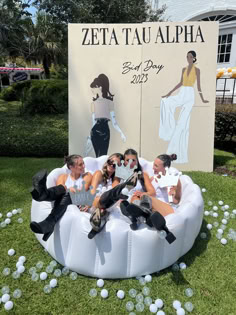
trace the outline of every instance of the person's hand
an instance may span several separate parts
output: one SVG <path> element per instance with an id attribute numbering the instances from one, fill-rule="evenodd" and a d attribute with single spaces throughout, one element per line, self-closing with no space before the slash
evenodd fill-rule
<path id="1" fill-rule="evenodd" d="M 133 195 L 134 196 L 139 197 L 137 198 L 141 198 L 144 193 L 140 191 L 135 191 Z"/>
<path id="2" fill-rule="evenodd" d="M 126 142 L 126 137 L 122 132 L 121 134 L 121 138 L 123 142 Z"/>
<path id="3" fill-rule="evenodd" d="M 173 187 L 173 185 L 170 189 L 168 194 L 174 198 L 176 194 L 176 186 Z"/>
<path id="4" fill-rule="evenodd" d="M 88 209 L 91 208 L 87 205 L 80 205 L 79 207 L 80 211 L 84 212 L 88 212 Z"/>

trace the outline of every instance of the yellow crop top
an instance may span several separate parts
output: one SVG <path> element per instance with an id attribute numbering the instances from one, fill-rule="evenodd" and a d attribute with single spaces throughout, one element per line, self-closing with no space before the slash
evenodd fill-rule
<path id="1" fill-rule="evenodd" d="M 193 86 L 196 80 L 196 70 L 195 66 L 192 66 L 192 68 L 188 76 L 187 73 L 188 68 L 187 66 L 183 74 L 183 86 Z"/>

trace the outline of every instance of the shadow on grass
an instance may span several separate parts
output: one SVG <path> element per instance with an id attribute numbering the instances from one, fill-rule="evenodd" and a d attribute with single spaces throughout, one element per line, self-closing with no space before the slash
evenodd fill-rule
<path id="1" fill-rule="evenodd" d="M 215 141 L 214 146 L 215 149 L 217 149 L 225 151 L 236 154 L 236 142 L 232 140 L 226 140 L 224 141 Z"/>

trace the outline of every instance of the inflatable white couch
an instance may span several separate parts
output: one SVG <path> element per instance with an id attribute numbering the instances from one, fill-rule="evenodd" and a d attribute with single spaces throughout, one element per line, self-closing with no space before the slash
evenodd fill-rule
<path id="1" fill-rule="evenodd" d="M 154 273 L 171 265 L 191 249 L 200 230 L 203 217 L 203 201 L 200 189 L 197 185 L 193 183 L 190 177 L 186 175 L 181 175 L 182 193 L 180 204 L 176 212 L 165 217 L 168 229 L 176 236 L 176 240 L 170 245 L 165 239 L 161 239 L 157 231 L 143 223 L 139 226 L 138 230 L 134 231 L 130 229 L 130 220 L 122 215 L 118 206 L 114 206 L 104 229 L 91 240 L 87 236 L 91 228 L 89 220 L 91 214 L 78 211 L 77 206 L 73 205 L 68 206 L 66 213 L 56 225 L 53 233 L 50 237 L 47 242 L 43 242 L 41 234 L 35 234 L 37 238 L 42 245 L 56 261 L 72 270 L 84 275 L 101 278 L 127 278 Z M 52 202 L 38 202 L 33 199 L 31 211 L 31 220 L 38 222 L 44 220 L 48 215 L 52 208 Z M 101 168 L 108 156 L 103 156 L 98 158 L 84 157 L 86 169 L 92 173 L 96 170 Z M 65 165 L 64 167 L 55 169 L 48 175 L 47 182 L 47 186 L 51 187 L 55 185 L 57 177 L 61 174 L 69 171 Z M 144 159 L 140 158 L 140 163 L 145 171 L 153 176 L 152 166 L 153 162 L 149 162 Z"/>

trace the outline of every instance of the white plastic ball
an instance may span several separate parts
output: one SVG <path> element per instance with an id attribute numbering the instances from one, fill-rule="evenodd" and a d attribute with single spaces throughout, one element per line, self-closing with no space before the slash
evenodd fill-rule
<path id="1" fill-rule="evenodd" d="M 12 217 L 12 213 L 10 212 L 8 212 L 6 216 L 9 218 Z"/>
<path id="2" fill-rule="evenodd" d="M 224 213 L 224 217 L 228 218 L 230 214 L 228 213 L 230 212 L 226 211 Z"/>
<path id="3" fill-rule="evenodd" d="M 159 309 L 162 308 L 164 303 L 163 302 L 161 299 L 156 299 L 155 303 L 156 305 Z"/>
<path id="4" fill-rule="evenodd" d="M 7 310 L 7 311 L 12 309 L 13 307 L 13 302 L 11 301 L 10 301 L 6 302 L 6 304 L 4 306 L 5 310 Z"/>
<path id="5" fill-rule="evenodd" d="M 152 313 L 156 313 L 158 309 L 157 305 L 155 304 L 151 304 L 149 307 L 150 312 Z"/>
<path id="6" fill-rule="evenodd" d="M 182 308 L 177 309 L 177 313 L 176 311 L 177 315 L 185 315 L 185 310 Z"/>
<path id="7" fill-rule="evenodd" d="M 18 267 L 17 270 L 19 273 L 23 273 L 25 271 L 25 267 L 22 265 Z"/>
<path id="8" fill-rule="evenodd" d="M 202 192 L 206 192 L 206 189 L 204 188 L 202 188 Z"/>
<path id="9" fill-rule="evenodd" d="M 211 206 L 212 206 L 213 202 L 212 204 L 212 201 L 208 201 L 208 205 Z"/>
<path id="10" fill-rule="evenodd" d="M 41 272 L 40 275 L 40 279 L 42 280 L 46 280 L 48 276 L 46 272 Z"/>
<path id="11" fill-rule="evenodd" d="M 129 290 L 129 296 L 133 298 L 135 298 L 137 294 L 137 291 L 136 290 L 132 288 L 132 289 Z"/>
<path id="12" fill-rule="evenodd" d="M 165 312 L 161 310 L 160 310 L 155 314 L 158 315 L 165 315 Z"/>
<path id="13" fill-rule="evenodd" d="M 23 266 L 23 262 L 19 261 L 16 263 L 16 268 L 20 268 L 18 267 Z"/>
<path id="14" fill-rule="evenodd" d="M 15 209 L 13 209 L 12 212 L 13 215 L 17 214 L 19 212 Z"/>
<path id="15" fill-rule="evenodd" d="M 97 282 L 97 286 L 101 288 L 102 287 L 104 286 L 104 280 L 102 279 L 98 279 Z"/>
<path id="16" fill-rule="evenodd" d="M 8 251 L 8 255 L 11 256 L 13 256 L 15 254 L 15 250 L 13 249 L 9 249 Z"/>
<path id="17" fill-rule="evenodd" d="M 218 207 L 217 206 L 213 206 L 213 210 L 216 211 L 218 210 Z"/>
<path id="18" fill-rule="evenodd" d="M 185 308 L 188 312 L 192 312 L 192 311 L 194 308 L 193 304 L 190 302 L 186 302 L 184 306 Z"/>
<path id="19" fill-rule="evenodd" d="M 235 208 L 232 212 L 232 213 L 236 215 L 236 210 Z"/>
<path id="20" fill-rule="evenodd" d="M 150 292 L 150 289 L 148 287 L 144 286 L 142 290 L 143 295 L 148 296 Z"/>
<path id="21" fill-rule="evenodd" d="M 2 213 L 0 213 L 0 218 L 2 218 Z"/>
<path id="22" fill-rule="evenodd" d="M 139 280 L 139 282 L 141 285 L 145 285 L 146 283 L 145 277 L 144 279 L 142 276 Z"/>
<path id="23" fill-rule="evenodd" d="M 10 295 L 6 293 L 2 295 L 2 299 L 1 297 L 3 303 L 5 303 L 10 300 Z"/>
<path id="24" fill-rule="evenodd" d="M 209 215 L 209 211 L 205 211 L 204 213 L 206 217 L 207 216 Z"/>
<path id="25" fill-rule="evenodd" d="M 218 213 L 214 212 L 213 214 L 213 218 L 214 216 L 215 218 L 218 217 Z"/>
<path id="26" fill-rule="evenodd" d="M 51 288 L 53 288 L 57 286 L 57 279 L 51 279 L 49 284 Z"/>
<path id="27" fill-rule="evenodd" d="M 222 206 L 223 204 L 223 200 L 222 202 L 221 200 L 217 203 Z"/>
<path id="28" fill-rule="evenodd" d="M 213 224 L 207 224 L 207 226 L 206 226 L 208 230 L 211 230 L 213 226 L 211 225 Z"/>
<path id="29" fill-rule="evenodd" d="M 229 222 L 225 219 L 221 219 L 223 220 L 221 221 L 223 224 L 227 224 Z"/>
<path id="30" fill-rule="evenodd" d="M 179 265 L 180 269 L 184 270 L 185 269 L 187 268 L 187 265 L 183 262 L 182 261 Z"/>
<path id="31" fill-rule="evenodd" d="M 102 289 L 101 292 L 101 297 L 105 299 L 106 298 L 108 297 L 108 291 L 106 289 Z"/>
<path id="32" fill-rule="evenodd" d="M 24 263 L 26 261 L 26 257 L 24 256 L 20 256 L 18 260 L 19 261 Z"/>
<path id="33" fill-rule="evenodd" d="M 223 229 L 219 229 L 216 231 L 220 234 L 223 234 Z"/>
<path id="34" fill-rule="evenodd" d="M 177 300 L 173 301 L 173 306 L 177 311 L 180 307 L 181 309 L 181 302 Z"/>
<path id="35" fill-rule="evenodd" d="M 96 297 L 97 295 L 97 290 L 94 288 L 92 288 L 89 293 L 90 296 L 92 297 Z"/>
<path id="36" fill-rule="evenodd" d="M 9 218 L 5 219 L 5 223 L 8 224 L 12 223 L 11 222 L 11 220 L 12 219 Z"/>
<path id="37" fill-rule="evenodd" d="M 225 205 L 224 207 L 227 211 L 229 209 L 229 205 Z"/>
<path id="38" fill-rule="evenodd" d="M 126 304 L 126 307 L 127 311 L 132 311 L 134 308 L 134 303 L 132 301 L 128 301 Z"/>
<path id="39" fill-rule="evenodd" d="M 22 295 L 22 291 L 20 289 L 16 289 L 13 293 L 13 297 L 16 298 L 20 298 Z"/>
<path id="40" fill-rule="evenodd" d="M 117 296 L 119 299 L 123 299 L 125 296 L 125 292 L 123 290 L 119 290 L 118 289 Z"/>
<path id="41" fill-rule="evenodd" d="M 148 283 L 152 281 L 152 276 L 150 275 L 146 275 L 145 277 L 145 281 Z"/>
<path id="42" fill-rule="evenodd" d="M 223 238 L 221 240 L 221 244 L 225 245 L 226 243 L 227 245 L 227 239 Z"/>
<path id="43" fill-rule="evenodd" d="M 193 290 L 191 288 L 187 288 L 185 291 L 186 296 L 188 297 L 192 297 L 193 295 Z"/>

